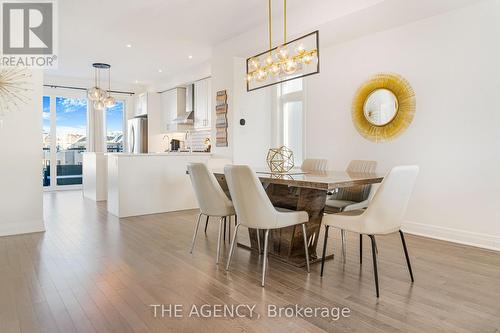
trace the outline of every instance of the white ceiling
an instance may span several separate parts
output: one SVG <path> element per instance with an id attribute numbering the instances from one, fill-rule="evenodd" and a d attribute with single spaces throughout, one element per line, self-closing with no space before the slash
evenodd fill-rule
<path id="1" fill-rule="evenodd" d="M 212 48 L 216 44 L 267 22 L 267 0 L 84 0 L 64 0 L 58 2 L 59 21 L 58 38 L 58 69 L 46 71 L 48 75 L 83 78 L 91 78 L 92 74 L 91 63 L 96 62 L 106 62 L 112 65 L 112 81 L 127 83 L 148 83 L 209 60 Z M 302 12 L 303 8 L 318 8 L 319 12 L 324 11 L 326 3 L 332 11 L 332 15 L 341 15 L 377 2 L 382 0 L 288 0 L 288 11 Z M 275 16 L 282 16 L 282 0 L 275 0 L 272 5 Z M 125 44 L 131 44 L 132 48 L 127 48 Z M 190 54 L 193 58 L 187 59 Z M 162 73 L 157 72 L 162 68 Z M 310 12 L 306 15 L 314 15 Z"/>
<path id="2" fill-rule="evenodd" d="M 112 81 L 133 84 L 137 80 L 141 84 L 146 84 L 166 78 L 169 74 L 176 73 L 205 62 L 210 59 L 212 48 L 219 43 L 243 33 L 267 22 L 267 0 L 78 0 L 58 1 L 59 20 L 58 39 L 58 69 L 46 71 L 49 75 L 87 79 L 92 77 L 91 63 L 96 62 L 106 62 L 112 65 Z M 288 0 L 289 25 L 294 24 L 313 27 L 334 19 L 363 10 L 382 2 L 393 2 L 393 0 Z M 273 14 L 277 17 L 282 17 L 282 0 L 274 0 L 273 5 Z M 451 0 L 431 0 L 437 5 Z M 282 33 L 275 26 L 276 34 Z M 132 48 L 127 48 L 126 44 L 131 44 Z M 409 0 L 396 0 L 402 2 Z"/>

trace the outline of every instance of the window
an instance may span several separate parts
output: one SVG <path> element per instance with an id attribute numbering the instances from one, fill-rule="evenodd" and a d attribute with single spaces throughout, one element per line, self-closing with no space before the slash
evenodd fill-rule
<path id="1" fill-rule="evenodd" d="M 83 154 L 87 149 L 87 99 L 80 96 L 57 96 L 43 96 L 42 104 L 43 110 L 43 148 L 42 171 L 43 187 L 50 188 L 64 187 L 70 185 L 82 185 L 82 174 Z"/>
<path id="2" fill-rule="evenodd" d="M 273 144 L 276 146 L 285 145 L 293 151 L 295 164 L 299 165 L 303 162 L 305 153 L 304 150 L 304 140 L 305 136 L 304 129 L 304 108 L 303 79 L 297 79 L 285 82 L 277 86 L 276 91 L 276 106 L 277 112 L 273 119 L 274 140 Z"/>
<path id="3" fill-rule="evenodd" d="M 82 174 L 83 154 L 87 149 L 87 99 L 80 98 L 56 97 L 56 149 L 57 185 L 82 185 Z"/>
<path id="4" fill-rule="evenodd" d="M 124 123 L 125 101 L 121 100 L 117 100 L 116 104 L 114 107 L 106 109 L 106 144 L 108 152 L 123 152 L 124 148 Z"/>
<path id="5" fill-rule="evenodd" d="M 44 187 L 50 186 L 50 177 L 51 145 L 52 144 L 51 137 L 51 121 L 50 96 L 43 96 L 42 105 L 43 124 L 42 149 L 43 153 L 42 162 L 42 182 Z"/>

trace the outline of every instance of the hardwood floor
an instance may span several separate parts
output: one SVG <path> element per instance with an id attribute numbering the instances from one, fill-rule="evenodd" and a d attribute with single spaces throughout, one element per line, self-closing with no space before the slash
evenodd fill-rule
<path id="1" fill-rule="evenodd" d="M 375 296 L 369 239 L 365 237 L 363 265 L 359 265 L 357 235 L 348 235 L 347 259 L 344 264 L 340 254 L 339 231 L 333 232 L 330 243 L 336 255 L 335 259 L 327 262 L 323 279 L 319 275 L 320 265 L 313 265 L 309 276 L 305 271 L 270 258 L 266 288 L 260 287 L 261 261 L 257 254 L 237 248 L 229 273 L 224 270 L 225 256 L 219 268 L 215 264 L 217 223 L 210 223 L 206 237 L 201 229 L 193 255 L 188 253 L 197 211 L 153 215 L 119 220 L 108 214 L 104 205 L 84 200 L 80 192 L 45 193 L 45 209 L 46 233 L 0 237 L 0 332 L 294 332 L 500 332 L 500 253 L 407 235 L 407 241 L 416 282 L 411 285 L 398 234 L 377 238 L 379 254 L 380 300 Z M 268 303 L 283 306 L 296 304 L 314 307 L 348 307 L 351 312 L 348 318 L 268 318 L 266 311 Z M 255 304 L 260 318 L 187 318 L 192 304 Z M 183 304 L 184 318 L 154 318 L 151 304 Z M 222 251 L 226 256 L 230 247 L 226 243 Z"/>

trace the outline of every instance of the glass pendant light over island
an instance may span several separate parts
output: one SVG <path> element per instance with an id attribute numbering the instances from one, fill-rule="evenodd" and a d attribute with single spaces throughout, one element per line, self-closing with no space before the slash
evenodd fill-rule
<path id="1" fill-rule="evenodd" d="M 92 65 L 95 69 L 94 78 L 95 84 L 92 88 L 88 90 L 88 98 L 93 101 L 93 105 L 94 109 L 98 110 L 102 110 L 105 108 L 109 108 L 115 106 L 116 103 L 115 98 L 110 95 L 111 91 L 110 86 L 110 65 L 102 63 L 95 63 Z M 101 74 L 101 70 L 108 70 L 108 89 L 106 90 L 102 89 L 100 85 Z"/>
<path id="2" fill-rule="evenodd" d="M 272 5 L 271 0 L 268 1 L 269 21 L 269 50 L 266 51 L 247 59 L 246 69 L 247 91 L 250 91 L 270 86 L 282 82 L 319 73 L 319 32 L 315 31 L 306 35 L 288 42 L 286 40 L 286 0 L 284 0 L 284 41 L 282 45 L 272 48 Z"/>

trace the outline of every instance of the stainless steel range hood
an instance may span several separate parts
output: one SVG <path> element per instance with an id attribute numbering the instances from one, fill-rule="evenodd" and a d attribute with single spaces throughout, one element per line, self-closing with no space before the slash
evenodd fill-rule
<path id="1" fill-rule="evenodd" d="M 186 92 L 186 112 L 182 114 L 179 114 L 178 117 L 173 120 L 175 123 L 185 125 L 193 125 L 194 123 L 194 84 L 189 84 L 191 85 L 186 86 L 185 90 Z"/>

